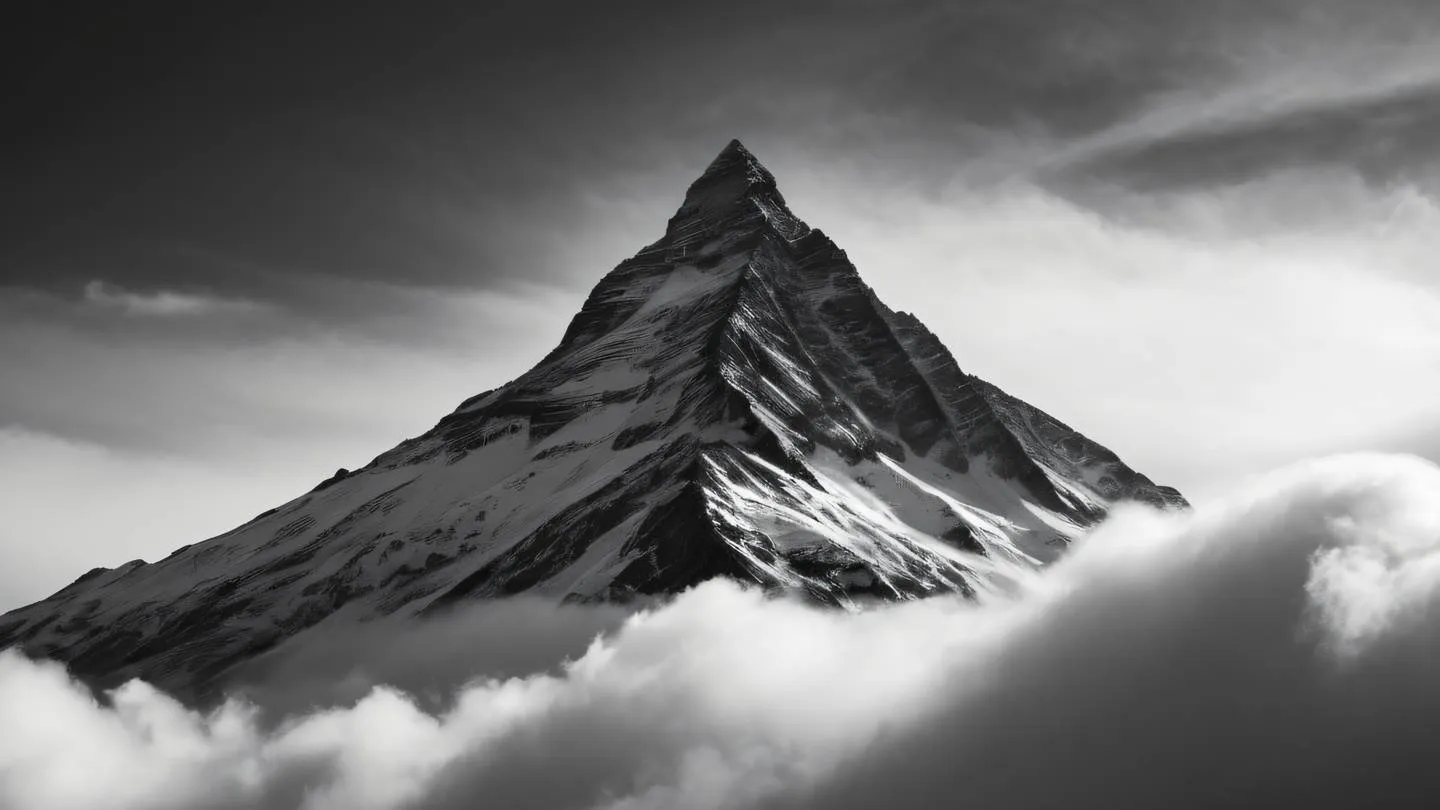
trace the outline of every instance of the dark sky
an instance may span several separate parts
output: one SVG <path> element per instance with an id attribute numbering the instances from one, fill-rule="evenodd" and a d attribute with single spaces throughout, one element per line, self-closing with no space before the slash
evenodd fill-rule
<path id="1" fill-rule="evenodd" d="M 6 119 L 0 169 L 0 512 L 12 517 L 0 531 L 0 592 L 39 597 L 90 566 L 153 556 L 225 529 L 427 428 L 462 399 L 520 373 L 553 345 L 589 290 L 611 266 L 659 236 L 689 183 L 731 138 L 740 137 L 776 175 L 795 212 L 834 237 L 888 304 L 916 312 L 949 344 L 962 366 L 1045 408 L 1192 497 L 1275 463 L 1330 450 L 1367 448 L 1435 453 L 1440 429 L 1440 209 L 1435 202 L 1440 126 L 1440 6 L 1427 0 L 976 0 L 972 2 L 745 2 L 346 3 L 343 10 L 300 3 L 25 3 L 7 8 L 0 28 Z M 84 497 L 85 525 L 52 518 Z"/>
<path id="2" fill-rule="evenodd" d="M 582 202 L 587 193 L 637 194 L 659 187 L 676 196 L 690 174 L 731 137 L 740 136 L 779 171 L 845 159 L 915 178 L 934 178 L 1012 141 L 1067 143 L 1110 131 L 1167 93 L 1219 87 L 1269 56 L 1278 63 L 1325 42 L 1377 40 L 1392 50 L 1432 30 L 1440 12 L 1422 0 L 1407 2 L 981 0 L 977 2 L 433 3 L 405 10 L 392 3 L 349 3 L 341 14 L 314 4 L 28 3 L 4 25 L 9 121 L 2 174 L 5 282 L 73 292 L 97 276 L 131 289 L 194 289 L 325 306 L 304 279 L 319 276 L 481 287 L 555 280 L 567 273 L 551 260 L 556 231 L 604 222 Z M 1102 180 L 1151 188 L 1231 179 L 1287 163 L 1336 160 L 1384 174 L 1432 147 L 1440 105 L 1434 85 L 1357 104 L 1323 100 L 1297 115 L 1267 115 L 1173 136 L 1151 132 L 1087 161 L 1045 168 L 1044 178 L 1066 188 Z"/>

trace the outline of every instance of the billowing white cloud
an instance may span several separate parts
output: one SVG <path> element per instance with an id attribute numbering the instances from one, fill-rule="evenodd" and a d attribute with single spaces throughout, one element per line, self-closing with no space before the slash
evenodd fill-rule
<path id="1" fill-rule="evenodd" d="M 1123 510 L 1016 599 L 976 604 L 945 598 L 847 613 L 810 608 L 715 581 L 630 618 L 617 631 L 583 618 L 574 625 L 605 633 L 561 669 L 475 680 L 440 711 L 425 711 L 406 693 L 378 686 L 352 704 L 300 714 L 272 727 L 239 701 L 202 715 L 135 681 L 100 706 L 56 666 L 0 654 L 0 803 L 18 810 L 84 808 L 551 808 L 926 807 L 961 803 L 984 807 L 1210 807 L 1227 804 L 1312 807 L 1423 806 L 1437 785 L 1430 768 L 1440 716 L 1440 468 L 1412 457 L 1346 456 L 1286 468 L 1189 515 Z M 517 623 L 510 636 L 518 642 L 538 633 L 570 638 L 551 653 L 574 648 L 563 620 Z M 449 651 L 406 647 L 410 668 Z M 483 637 L 501 649 L 505 639 L 493 622 Z"/>

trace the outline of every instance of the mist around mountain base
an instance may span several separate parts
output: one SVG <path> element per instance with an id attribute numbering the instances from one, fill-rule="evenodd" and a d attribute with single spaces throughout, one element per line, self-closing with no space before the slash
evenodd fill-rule
<path id="1" fill-rule="evenodd" d="M 808 606 L 715 580 L 633 613 L 611 606 L 546 606 L 531 602 L 482 603 L 438 620 L 350 637 L 337 635 L 253 671 L 239 694 L 218 708 L 197 711 L 137 680 L 97 702 L 58 665 L 0 653 L 0 806 L 17 810 L 88 808 L 679 808 L 1044 807 L 1431 806 L 1440 734 L 1440 467 L 1408 456 L 1355 455 L 1287 467 L 1186 514 L 1122 506 L 1057 564 L 1020 583 L 1017 595 L 971 602 L 947 596 L 850 612 Z"/>

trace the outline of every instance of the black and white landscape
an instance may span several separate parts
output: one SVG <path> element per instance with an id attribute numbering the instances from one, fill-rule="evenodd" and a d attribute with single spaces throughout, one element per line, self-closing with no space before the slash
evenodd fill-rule
<path id="1" fill-rule="evenodd" d="M 732 140 L 691 187 L 663 237 L 601 279 L 553 352 L 517 380 L 468 399 L 432 429 L 219 537 L 178 549 L 162 561 L 91 570 L 47 600 L 6 615 L 0 641 L 67 662 L 73 672 L 113 683 L 133 677 L 189 693 L 218 684 L 229 671 L 318 624 L 328 634 L 342 611 L 348 620 L 430 615 L 467 601 L 523 594 L 563 601 L 615 601 L 677 593 L 711 579 L 727 578 L 839 606 L 950 593 L 974 596 L 1053 559 L 1121 499 L 1177 508 L 1186 501 L 1129 469 L 1110 452 L 1035 408 L 960 370 L 944 346 L 913 316 L 892 311 L 875 297 L 834 242 L 790 213 L 773 177 L 742 144 Z"/>
<path id="2" fill-rule="evenodd" d="M 0 331 L 0 808 L 268 808 L 1433 807 L 1440 738 L 1440 155 L 1440 11 L 1420 2 L 1018 2 L 657 5 L 357 7 L 344 16 L 277 6 L 56 9 L 19 15 L 5 50 L 21 126 L 5 149 Z"/>

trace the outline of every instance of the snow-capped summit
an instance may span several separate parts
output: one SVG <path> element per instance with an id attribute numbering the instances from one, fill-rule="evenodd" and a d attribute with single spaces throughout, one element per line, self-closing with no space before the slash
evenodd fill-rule
<path id="1" fill-rule="evenodd" d="M 322 621 L 437 610 L 458 601 L 526 592 L 562 599 L 614 599 L 678 591 L 710 577 L 725 576 L 843 604 L 865 596 L 900 598 L 986 588 L 986 568 L 997 559 L 1040 565 L 1122 499 L 1183 506 L 1181 496 L 1126 467 L 1116 456 L 1043 412 L 960 370 L 948 350 L 916 318 L 881 304 L 836 244 L 792 215 L 770 174 L 739 141 L 732 141 L 692 185 L 663 236 L 601 279 L 555 349 L 518 380 L 466 400 L 428 432 L 219 537 L 177 550 L 164 560 L 92 571 L 44 601 L 0 617 L 0 641 L 68 662 L 75 672 L 111 680 L 138 674 L 175 689 L 211 683 L 229 668 Z"/>

